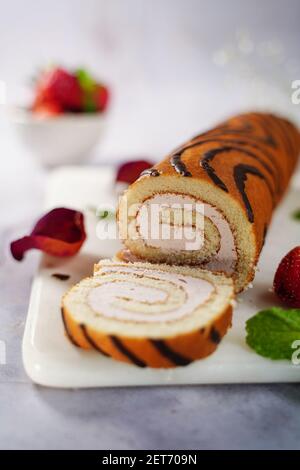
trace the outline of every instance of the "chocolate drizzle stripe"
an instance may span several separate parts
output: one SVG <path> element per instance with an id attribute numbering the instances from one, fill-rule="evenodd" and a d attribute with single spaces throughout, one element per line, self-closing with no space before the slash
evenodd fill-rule
<path id="1" fill-rule="evenodd" d="M 277 143 L 274 137 L 274 135 L 270 130 L 268 123 L 266 119 L 266 115 L 258 114 L 253 112 L 252 119 L 256 119 L 258 123 L 258 125 L 263 131 L 264 135 L 263 137 L 259 137 L 260 141 L 275 149 L 278 147 Z"/>
<path id="2" fill-rule="evenodd" d="M 274 119 L 272 115 L 266 114 L 263 116 L 257 116 L 261 123 L 267 125 L 270 133 L 271 132 L 275 137 L 276 135 L 280 136 L 280 140 L 286 149 L 285 135 L 282 135 L 282 130 L 278 119 Z M 274 142 L 275 142 L 275 138 L 273 137 Z"/>
<path id="3" fill-rule="evenodd" d="M 218 331 L 213 327 L 212 327 L 210 331 L 210 338 L 213 343 L 218 344 L 220 343 L 221 339 L 221 337 Z"/>
<path id="4" fill-rule="evenodd" d="M 280 172 L 279 166 L 273 156 L 268 152 L 260 146 L 254 142 L 248 142 L 245 140 L 229 140 L 218 138 L 214 139 L 206 139 L 195 143 L 189 144 L 184 147 L 179 151 L 177 151 L 177 154 L 181 153 L 182 154 L 187 150 L 191 148 L 199 147 L 208 143 L 218 143 L 229 144 L 228 147 L 230 146 L 233 149 L 242 153 L 246 153 L 249 157 L 254 158 L 260 162 L 269 173 L 273 176 L 276 189 L 276 192 L 281 193 L 281 180 L 279 176 Z M 257 155 L 255 153 L 251 152 L 246 149 L 238 147 L 241 145 L 248 145 L 254 149 L 260 151 L 270 162 L 274 168 L 272 168 Z M 213 149 L 208 151 L 219 150 L 217 149 Z"/>
<path id="5" fill-rule="evenodd" d="M 151 344 L 158 350 L 160 354 L 170 360 L 174 365 L 179 366 L 185 366 L 189 364 L 193 361 L 174 351 L 162 340 L 158 340 L 150 339 Z"/>
<path id="6" fill-rule="evenodd" d="M 64 327 L 66 334 L 68 338 L 73 345 L 77 347 L 81 347 L 80 346 L 73 337 L 70 332 L 66 322 L 63 306 L 61 309 L 61 314 Z"/>
<path id="7" fill-rule="evenodd" d="M 258 126 L 262 129 L 265 135 L 266 136 L 260 139 L 265 142 L 265 143 L 274 148 L 274 149 L 278 147 L 277 143 L 274 137 L 274 135 L 270 129 L 269 122 L 268 124 L 267 114 L 261 115 L 263 114 L 253 113 L 253 118 L 258 122 Z"/>
<path id="8" fill-rule="evenodd" d="M 273 130 L 273 134 L 280 136 L 280 141 L 282 145 L 282 148 L 287 158 L 287 162 L 291 163 L 291 155 L 294 155 L 294 150 L 289 135 L 286 131 L 286 127 L 283 127 L 283 123 L 282 119 L 275 119 L 272 115 L 268 114 L 264 116 L 266 120 L 268 120 L 269 127 Z M 291 171 L 294 165 L 290 165 L 281 170 L 280 175 L 282 180 L 286 179 L 285 175 L 286 170 Z"/>
<path id="9" fill-rule="evenodd" d="M 139 358 L 124 345 L 120 339 L 113 335 L 111 335 L 110 338 L 115 347 L 134 364 L 139 367 L 147 367 L 147 364 Z"/>
<path id="10" fill-rule="evenodd" d="M 263 232 L 262 244 L 262 248 L 264 246 L 268 230 L 268 228 L 267 224 L 265 224 Z"/>
<path id="11" fill-rule="evenodd" d="M 254 217 L 253 210 L 250 203 L 245 190 L 245 183 L 247 179 L 247 175 L 250 174 L 254 175 L 260 178 L 266 182 L 266 184 L 268 183 L 264 175 L 255 167 L 248 165 L 243 164 L 239 164 L 234 167 L 234 180 L 243 200 L 247 213 L 248 220 L 252 223 L 254 222 Z"/>
<path id="12" fill-rule="evenodd" d="M 143 171 L 140 175 L 141 178 L 141 176 L 145 176 L 147 175 L 152 177 L 156 177 L 160 175 L 160 173 L 157 169 L 151 168 L 149 169 L 147 169 Z"/>
<path id="13" fill-rule="evenodd" d="M 234 141 L 227 140 L 223 140 L 224 145 L 225 143 L 229 144 L 233 147 L 235 143 L 236 150 L 242 152 L 246 150 L 247 149 L 241 149 L 237 146 L 243 145 L 247 145 L 255 150 L 257 150 L 263 154 L 270 162 L 273 166 L 275 170 L 275 171 L 270 169 L 270 167 L 266 168 L 272 175 L 276 181 L 276 183 L 277 191 L 280 192 L 279 187 L 280 189 L 280 181 L 281 181 L 279 176 L 280 172 L 280 169 L 276 161 L 272 155 L 265 149 L 261 147 L 261 146 L 254 142 L 247 142 L 247 140 L 238 140 Z M 262 163 L 260 157 L 256 155 L 256 158 Z M 221 138 L 216 141 L 221 142 L 222 142 Z M 254 158 L 255 154 L 250 155 Z"/>
<path id="14" fill-rule="evenodd" d="M 85 324 L 81 324 L 80 327 L 84 336 L 87 341 L 92 347 L 94 349 L 103 355 L 107 357 L 110 357 L 101 347 L 96 344 L 89 334 Z"/>
<path id="15" fill-rule="evenodd" d="M 70 275 L 66 274 L 58 273 L 55 273 L 51 274 L 52 277 L 62 281 L 65 281 L 69 279 L 70 277 Z"/>
<path id="16" fill-rule="evenodd" d="M 294 151 L 292 143 L 290 139 L 290 135 L 287 131 L 285 126 L 284 125 L 284 121 L 281 119 L 274 119 L 274 117 L 273 116 L 269 114 L 265 117 L 269 119 L 269 122 L 273 124 L 274 134 L 278 134 L 278 130 L 281 134 L 282 140 L 286 150 L 287 156 L 290 157 L 293 153 L 294 155 Z M 277 133 L 276 131 L 277 128 Z"/>
<path id="17" fill-rule="evenodd" d="M 209 130 L 200 134 L 198 134 L 192 138 L 192 141 L 204 136 L 209 136 L 215 132 L 220 132 L 224 133 L 229 132 L 234 132 L 242 134 L 246 134 L 254 130 L 250 123 L 246 122 L 245 122 L 243 126 L 238 128 L 234 127 L 233 126 L 232 128 L 230 123 L 226 123 L 222 125 L 220 125 L 214 129 Z"/>
<path id="18" fill-rule="evenodd" d="M 200 163 L 201 166 L 205 171 L 210 178 L 219 188 L 228 193 L 229 191 L 226 185 L 216 173 L 214 168 L 210 166 L 209 162 L 214 159 L 215 155 L 216 155 L 215 150 L 211 150 L 206 152 Z M 218 150 L 223 150 L 221 149 L 215 149 Z"/>
<path id="19" fill-rule="evenodd" d="M 240 151 L 245 154 L 249 156 L 254 158 L 260 162 L 264 168 L 267 168 L 266 163 L 261 161 L 256 155 L 250 152 L 245 149 L 241 150 L 235 147 L 222 147 L 206 152 L 200 163 L 202 167 L 207 173 L 210 178 L 214 181 L 214 183 L 227 192 L 228 192 L 224 182 L 216 175 L 215 171 L 209 164 L 210 161 L 214 159 L 216 155 L 221 154 L 225 152 L 236 151 Z M 259 170 L 257 170 L 258 174 L 256 175 L 262 175 L 267 184 L 269 190 L 272 197 L 273 205 L 275 205 L 275 198 L 274 191 L 268 180 L 262 174 Z M 250 167 L 253 168 L 255 167 Z"/>
<path id="20" fill-rule="evenodd" d="M 270 122 L 272 118 L 273 124 L 274 126 L 275 124 L 277 128 L 281 134 L 283 143 L 285 148 L 288 159 L 294 154 L 293 146 L 291 141 L 290 140 L 289 135 L 286 131 L 285 127 L 283 127 L 283 123 L 282 120 L 274 120 L 271 115 L 270 118 Z"/>
<path id="21" fill-rule="evenodd" d="M 237 146 L 231 146 L 226 146 L 209 151 L 213 156 L 212 158 L 221 153 L 226 152 L 236 151 L 244 154 L 256 160 L 264 167 L 267 172 L 273 176 L 275 176 L 274 170 L 263 160 L 258 156 L 252 152 L 246 149 L 241 148 Z"/>
<path id="22" fill-rule="evenodd" d="M 171 165 L 175 170 L 178 173 L 182 176 L 186 177 L 190 177 L 192 176 L 191 172 L 187 170 L 186 165 L 182 162 L 181 157 L 181 153 L 176 153 L 171 157 L 170 161 Z"/>
<path id="23" fill-rule="evenodd" d="M 295 136 L 294 128 L 287 120 L 275 118 L 272 114 L 250 113 L 236 119 L 234 118 L 209 131 L 196 135 L 186 144 L 176 150 L 171 158 L 173 165 L 177 163 L 182 164 L 181 158 L 186 150 L 199 147 L 208 143 L 224 145 L 217 148 L 210 148 L 201 159 L 200 164 L 212 181 L 225 192 L 229 192 L 228 188 L 211 164 L 216 155 L 232 151 L 237 151 L 257 161 L 267 173 L 267 175 L 258 167 L 246 164 L 237 164 L 233 169 L 233 176 L 236 186 L 242 197 L 249 221 L 253 222 L 254 218 L 253 211 L 245 190 L 245 183 L 247 179 L 247 174 L 251 174 L 263 180 L 267 186 L 274 206 L 281 195 L 286 181 L 285 173 L 277 154 L 279 145 L 287 157 L 290 164 L 287 170 L 291 170 L 297 157 L 299 142 Z M 184 169 L 179 167 L 177 171 L 180 172 Z M 243 148 L 245 146 L 250 148 Z"/>
<path id="24" fill-rule="evenodd" d="M 275 147 L 269 143 L 269 139 L 265 137 L 261 137 L 253 134 L 246 131 L 242 131 L 234 128 L 230 129 L 222 130 L 220 132 L 219 128 L 216 128 L 209 133 L 203 134 L 201 134 L 197 137 L 192 140 L 198 139 L 202 137 L 210 137 L 212 138 L 216 136 L 221 136 L 235 134 L 246 138 L 250 138 L 254 141 L 259 144 L 263 144 L 265 145 Z"/>

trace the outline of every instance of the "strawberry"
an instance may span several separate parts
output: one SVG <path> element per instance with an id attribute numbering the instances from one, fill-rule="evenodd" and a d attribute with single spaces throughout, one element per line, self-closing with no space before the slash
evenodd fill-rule
<path id="1" fill-rule="evenodd" d="M 83 95 L 83 111 L 88 112 L 103 112 L 107 108 L 109 97 L 109 90 L 103 85 L 99 83 L 84 69 L 78 69 L 75 74 L 82 91 Z"/>
<path id="2" fill-rule="evenodd" d="M 55 68 L 48 72 L 44 73 L 38 84 L 36 101 L 41 102 L 55 102 L 60 104 L 65 111 L 80 111 L 82 107 L 82 91 L 77 79 L 77 78 L 61 68 Z"/>
<path id="3" fill-rule="evenodd" d="M 105 111 L 105 110 L 107 107 L 109 99 L 109 93 L 108 89 L 105 86 L 99 85 L 98 84 L 95 93 L 95 97 L 96 107 L 98 111 Z"/>
<path id="4" fill-rule="evenodd" d="M 293 249 L 283 258 L 278 267 L 275 275 L 273 284 L 274 290 L 278 297 L 289 306 L 295 308 L 300 308 L 300 246 L 298 246 Z"/>
<path id="5" fill-rule="evenodd" d="M 47 117 L 56 116 L 63 113 L 63 109 L 60 104 L 55 101 L 50 101 L 36 100 L 32 108 L 33 112 L 40 115 L 41 116 Z"/>

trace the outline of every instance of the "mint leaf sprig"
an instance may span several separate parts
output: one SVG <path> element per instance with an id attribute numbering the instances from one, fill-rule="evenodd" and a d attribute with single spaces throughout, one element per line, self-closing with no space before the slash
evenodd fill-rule
<path id="1" fill-rule="evenodd" d="M 108 220 L 112 220 L 115 219 L 115 212 L 109 209 L 97 209 L 96 211 L 96 215 L 100 220 L 104 220 L 104 219 Z"/>
<path id="2" fill-rule="evenodd" d="M 275 360 L 285 359 L 290 360 L 294 351 L 292 345 L 296 340 L 300 340 L 300 309 L 290 309 L 286 310 L 279 307 L 272 307 L 268 309 L 260 311 L 246 322 L 246 333 L 247 331 L 246 341 L 249 346 L 256 351 L 257 354 Z"/>
<path id="3" fill-rule="evenodd" d="M 295 220 L 300 222 L 300 208 L 298 209 L 296 209 L 292 214 L 292 218 Z"/>
<path id="4" fill-rule="evenodd" d="M 115 220 L 116 216 L 116 211 L 110 207 L 102 206 L 102 205 L 97 207 L 92 205 L 88 205 L 90 206 L 87 206 L 87 210 L 91 212 L 97 218 L 100 220 Z"/>

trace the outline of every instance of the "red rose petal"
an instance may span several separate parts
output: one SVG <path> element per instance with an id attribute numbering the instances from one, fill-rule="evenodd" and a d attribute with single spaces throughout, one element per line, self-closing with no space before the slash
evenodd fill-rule
<path id="1" fill-rule="evenodd" d="M 137 160 L 135 161 L 129 161 L 119 166 L 116 177 L 116 182 L 124 182 L 128 184 L 130 184 L 134 182 L 140 175 L 143 171 L 153 166 L 153 163 L 150 162 L 145 160 Z"/>
<path id="2" fill-rule="evenodd" d="M 38 221 L 30 235 L 12 242 L 10 247 L 12 255 L 16 260 L 21 261 L 26 251 L 33 248 L 38 249 L 53 256 L 64 257 L 75 255 L 80 249 L 86 238 L 84 223 L 84 217 L 81 212 L 65 208 L 57 208 L 50 211 Z"/>

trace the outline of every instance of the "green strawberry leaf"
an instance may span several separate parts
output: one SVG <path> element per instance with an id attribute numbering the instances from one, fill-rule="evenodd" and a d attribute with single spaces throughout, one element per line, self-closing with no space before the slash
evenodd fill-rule
<path id="1" fill-rule="evenodd" d="M 292 218 L 295 220 L 300 221 L 300 209 L 295 210 L 292 214 Z"/>
<path id="2" fill-rule="evenodd" d="M 260 355 L 273 359 L 284 359 L 291 360 L 294 350 L 292 346 L 295 340 L 300 340 L 300 309 L 291 309 L 287 310 L 277 307 L 271 307 L 271 308 L 261 311 L 249 319 L 246 323 L 246 330 L 247 334 L 246 339 L 247 344 Z"/>
<path id="3" fill-rule="evenodd" d="M 97 87 L 97 83 L 89 73 L 84 69 L 79 69 L 75 72 L 75 76 L 76 76 L 81 89 L 83 93 L 83 102 L 82 106 L 84 112 L 91 113 L 97 111 L 97 105 L 95 101 L 95 91 Z"/>
<path id="4" fill-rule="evenodd" d="M 93 96 L 87 94 L 87 95 L 84 96 L 83 103 L 83 108 L 84 112 L 91 113 L 93 113 L 97 111 L 97 107 L 94 98 L 93 100 Z"/>
<path id="5" fill-rule="evenodd" d="M 79 69 L 75 72 L 75 76 L 76 76 L 78 81 L 81 88 L 84 92 L 91 93 L 95 90 L 97 83 L 87 71 L 83 69 Z"/>

